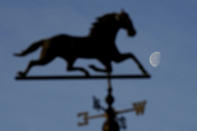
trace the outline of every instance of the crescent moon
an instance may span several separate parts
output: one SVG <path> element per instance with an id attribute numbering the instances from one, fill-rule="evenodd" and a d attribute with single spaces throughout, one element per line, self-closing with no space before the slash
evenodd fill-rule
<path id="1" fill-rule="evenodd" d="M 160 64 L 161 54 L 160 52 L 156 51 L 152 53 L 149 58 L 149 61 L 152 67 L 156 67 Z"/>

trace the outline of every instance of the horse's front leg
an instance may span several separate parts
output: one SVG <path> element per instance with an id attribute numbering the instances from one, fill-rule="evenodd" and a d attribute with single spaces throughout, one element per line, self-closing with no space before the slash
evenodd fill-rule
<path id="1" fill-rule="evenodd" d="M 88 72 L 88 71 L 81 67 L 75 67 L 73 66 L 75 59 L 69 59 L 71 60 L 67 60 L 68 64 L 67 69 L 69 71 L 80 71 L 84 73 L 86 77 L 89 77 L 90 76 Z"/>
<path id="2" fill-rule="evenodd" d="M 114 60 L 114 61 L 119 63 L 120 62 L 130 58 L 133 60 L 134 60 L 134 61 L 138 66 L 140 70 L 141 70 L 144 75 L 148 75 L 148 73 L 137 58 L 135 57 L 136 56 L 131 53 L 127 53 L 125 54 L 121 54 L 115 57 Z"/>
<path id="3" fill-rule="evenodd" d="M 112 68 L 111 63 L 109 60 L 100 60 L 101 62 L 105 67 L 104 69 L 99 68 L 94 65 L 89 65 L 90 68 L 98 72 L 106 72 L 111 73 L 112 72 Z"/>

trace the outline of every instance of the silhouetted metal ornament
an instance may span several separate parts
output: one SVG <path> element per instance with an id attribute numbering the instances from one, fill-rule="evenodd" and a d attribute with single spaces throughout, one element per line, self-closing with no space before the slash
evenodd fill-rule
<path id="1" fill-rule="evenodd" d="M 105 112 L 102 114 L 90 116 L 88 113 L 89 112 L 82 112 L 78 114 L 78 117 L 83 117 L 83 121 L 78 123 L 79 126 L 83 126 L 88 124 L 89 120 L 92 119 L 103 117 L 107 118 L 106 119 L 102 127 L 102 130 L 105 131 L 120 131 L 120 128 L 125 129 L 126 129 L 126 119 L 123 117 L 117 118 L 118 113 L 119 114 L 131 112 L 136 112 L 136 115 L 139 115 L 144 113 L 144 109 L 147 102 L 146 101 L 138 102 L 133 103 L 133 108 L 131 108 L 120 110 L 115 110 L 112 105 L 113 105 L 114 101 L 115 101 L 113 96 L 112 93 L 113 89 L 112 88 L 110 74 L 107 75 L 108 84 L 107 95 L 105 100 L 108 106 L 106 109 L 101 105 L 99 99 L 94 96 L 93 99 L 94 110 L 95 109 L 99 111 L 102 110 Z"/>
<path id="2" fill-rule="evenodd" d="M 118 31 L 122 28 L 126 30 L 129 36 L 135 36 L 136 32 L 131 20 L 128 15 L 124 10 L 119 13 L 110 13 L 98 18 L 91 29 L 89 35 L 84 37 L 77 37 L 64 34 L 57 35 L 53 37 L 47 39 L 43 39 L 34 43 L 24 50 L 18 53 L 13 54 L 19 57 L 25 56 L 33 52 L 39 48 L 42 48 L 40 57 L 39 59 L 30 61 L 28 65 L 24 71 L 18 72 L 17 80 L 55 80 L 86 79 L 106 79 L 107 77 L 108 82 L 107 95 L 105 101 L 108 107 L 104 108 L 100 103 L 99 99 L 93 96 L 93 108 L 99 111 L 101 110 L 105 112 L 98 115 L 89 115 L 88 112 L 82 112 L 78 113 L 78 117 L 82 118 L 82 121 L 78 122 L 78 126 L 83 126 L 88 124 L 90 119 L 94 119 L 103 117 L 107 118 L 103 124 L 102 129 L 104 131 L 120 131 L 120 128 L 126 128 L 125 118 L 118 119 L 117 115 L 130 112 L 136 112 L 137 115 L 143 114 L 145 106 L 147 102 L 146 101 L 134 103 L 132 108 L 121 110 L 115 110 L 112 106 L 115 100 L 112 94 L 112 90 L 111 79 L 128 79 L 150 78 L 150 76 L 135 55 L 131 53 L 127 53 L 121 54 L 118 50 L 115 43 L 116 36 Z M 59 57 L 67 62 L 67 71 L 80 71 L 85 75 L 77 76 L 58 76 L 60 75 L 52 76 L 29 76 L 28 74 L 32 67 L 40 65 L 46 65 L 57 57 Z M 134 61 L 138 67 L 142 74 L 134 75 L 111 75 L 112 71 L 112 61 L 119 63 L 127 59 L 130 59 Z M 89 65 L 89 68 L 97 72 L 107 73 L 107 75 L 100 75 L 102 76 L 94 75 L 94 76 L 89 74 L 88 70 L 82 67 L 75 67 L 74 62 L 79 58 L 92 58 L 96 59 L 102 63 L 105 68 L 99 68 L 94 65 Z"/>
<path id="3" fill-rule="evenodd" d="M 122 116 L 118 118 L 118 120 L 120 128 L 125 129 L 127 128 L 126 123 L 126 118 Z"/>
<path id="4" fill-rule="evenodd" d="M 112 88 L 109 88 L 108 91 L 109 94 L 108 95 L 106 98 L 106 103 L 110 106 L 113 104 L 114 100 L 114 98 L 111 93 L 112 92 Z"/>
<path id="5" fill-rule="evenodd" d="M 100 103 L 100 100 L 94 96 L 93 97 L 93 108 L 98 111 L 102 110 L 106 110 L 105 109 Z"/>
<path id="6" fill-rule="evenodd" d="M 90 59 L 89 58 L 95 59 L 101 62 L 104 66 L 104 68 L 100 68 L 95 65 L 91 64 L 90 63 L 89 68 L 97 72 L 104 72 L 102 73 L 112 72 L 112 62 L 120 63 L 125 60 L 130 59 L 135 62 L 138 68 L 142 74 L 138 75 L 124 75 L 110 76 L 113 78 L 149 78 L 150 76 L 141 63 L 134 54 L 130 53 L 120 53 L 117 47 L 115 42 L 118 31 L 121 29 L 127 30 L 128 36 L 133 37 L 135 36 L 136 32 L 135 28 L 129 16 L 124 10 L 119 13 L 110 13 L 100 17 L 97 20 L 93 25 L 88 35 L 83 37 L 78 37 L 65 34 L 61 34 L 48 38 L 37 41 L 33 43 L 27 48 L 18 53 L 14 53 L 14 56 L 21 57 L 25 56 L 32 53 L 39 48 L 42 48 L 39 59 L 31 60 L 25 70 L 18 72 L 17 80 L 25 79 L 32 80 L 45 79 L 43 80 L 50 79 L 100 79 L 107 78 L 104 76 L 91 76 L 88 70 L 82 67 L 78 67 L 74 66 L 75 61 L 80 58 Z M 67 71 L 78 71 L 83 73 L 85 75 L 79 76 L 30 76 L 28 75 L 32 67 L 38 66 L 42 66 L 46 65 L 58 57 L 67 62 Z"/>
<path id="7" fill-rule="evenodd" d="M 116 113 L 113 108 L 112 105 L 114 101 L 114 97 L 112 96 L 112 92 L 111 81 L 109 77 L 108 80 L 108 94 L 106 98 L 106 102 L 108 105 L 108 107 L 105 112 L 107 115 L 107 119 L 104 123 L 103 127 L 103 131 L 119 131 L 120 129 L 119 125 L 116 118 Z M 110 76 L 109 73 L 108 76 Z"/>

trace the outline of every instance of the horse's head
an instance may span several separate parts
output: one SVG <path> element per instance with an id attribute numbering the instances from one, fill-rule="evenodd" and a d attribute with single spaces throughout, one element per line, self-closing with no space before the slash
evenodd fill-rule
<path id="1" fill-rule="evenodd" d="M 135 36 L 136 32 L 136 31 L 132 23 L 131 19 L 130 19 L 128 14 L 124 11 L 122 10 L 118 15 L 117 13 L 116 18 L 119 23 L 120 28 L 125 28 L 123 29 L 127 30 L 128 35 L 131 36 Z"/>

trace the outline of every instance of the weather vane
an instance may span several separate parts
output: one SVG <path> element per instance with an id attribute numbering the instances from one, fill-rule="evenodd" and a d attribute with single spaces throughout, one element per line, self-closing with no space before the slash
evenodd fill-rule
<path id="1" fill-rule="evenodd" d="M 78 126 L 87 125 L 90 119 L 104 117 L 107 119 L 103 125 L 103 131 L 119 131 L 121 127 L 126 129 L 125 118 L 123 117 L 118 118 L 117 115 L 124 113 L 131 112 L 136 112 L 136 114 L 143 114 L 146 103 L 145 101 L 134 103 L 132 108 L 121 110 L 116 110 L 111 106 L 114 102 L 114 98 L 112 92 L 111 79 L 142 78 L 150 78 L 149 74 L 142 65 L 135 55 L 131 53 L 120 53 L 117 48 L 115 43 L 116 35 L 120 29 L 125 29 L 130 37 L 135 37 L 136 31 L 131 20 L 126 12 L 123 10 L 118 13 L 113 13 L 105 14 L 104 16 L 98 17 L 96 21 L 93 25 L 88 35 L 84 37 L 79 37 L 63 34 L 57 35 L 53 37 L 40 40 L 35 42 L 26 49 L 18 53 L 13 54 L 19 57 L 25 56 L 33 52 L 39 48 L 42 48 L 39 59 L 35 60 L 31 60 L 25 70 L 19 71 L 16 77 L 17 80 L 42 80 L 65 79 L 108 79 L 108 94 L 106 98 L 106 102 L 108 105 L 107 109 L 100 105 L 99 100 L 95 97 L 93 98 L 94 102 L 94 108 L 97 110 L 102 110 L 105 112 L 102 114 L 91 116 L 86 112 L 82 112 L 77 115 L 84 120 L 78 123 Z M 57 57 L 59 57 L 67 62 L 67 67 L 65 68 L 69 71 L 80 71 L 85 75 L 69 76 L 68 75 L 62 76 L 38 76 L 34 76 L 28 75 L 32 67 L 45 65 L 51 62 L 51 61 Z M 127 59 L 130 59 L 134 61 L 142 73 L 138 75 L 111 75 L 113 70 L 111 62 L 119 63 Z M 97 72 L 102 72 L 106 74 L 102 75 L 91 75 L 88 70 L 83 67 L 78 67 L 74 66 L 75 61 L 79 58 L 96 59 L 101 62 L 104 66 L 104 68 L 100 68 L 94 65 L 90 64 L 89 68 Z"/>
<path id="2" fill-rule="evenodd" d="M 94 119 L 104 117 L 106 118 L 106 120 L 103 125 L 103 131 L 120 131 L 120 128 L 126 129 L 126 121 L 125 117 L 119 117 L 118 119 L 117 115 L 130 112 L 136 112 L 136 115 L 144 114 L 145 106 L 147 102 L 145 100 L 140 102 L 133 103 L 133 107 L 131 108 L 120 110 L 115 110 L 112 105 L 114 101 L 114 98 L 112 94 L 112 91 L 111 80 L 109 76 L 108 81 L 108 94 L 105 100 L 108 106 L 109 107 L 105 108 L 102 106 L 101 105 L 99 99 L 98 99 L 95 97 L 93 97 L 93 102 L 94 100 L 93 107 L 97 110 L 101 110 L 105 112 L 102 114 L 89 116 L 88 112 L 82 112 L 78 113 L 78 117 L 82 117 L 84 121 L 78 122 L 78 126 L 84 126 L 88 124 L 90 119 Z"/>
<path id="3" fill-rule="evenodd" d="M 115 39 L 118 31 L 122 28 L 126 30 L 129 36 L 135 36 L 136 32 L 131 20 L 128 15 L 124 10 L 119 13 L 115 13 L 107 14 L 103 16 L 98 18 L 91 29 L 89 34 L 85 37 L 77 37 L 64 34 L 61 34 L 53 37 L 40 40 L 34 43 L 24 50 L 19 53 L 15 53 L 14 55 L 20 57 L 25 56 L 31 53 L 37 49 L 42 48 L 39 59 L 35 60 L 31 60 L 28 65 L 24 71 L 18 71 L 18 77 L 22 78 L 27 77 L 29 72 L 33 67 L 46 65 L 57 57 L 61 58 L 67 62 L 67 71 L 79 71 L 84 73 L 85 77 L 91 77 L 88 71 L 82 67 L 75 67 L 74 62 L 79 58 L 96 59 L 103 64 L 105 68 L 99 68 L 94 65 L 89 65 L 89 68 L 97 72 L 112 72 L 112 67 L 111 62 L 115 62 L 119 63 L 127 59 L 132 59 L 137 65 L 144 75 L 145 76 L 149 76 L 147 71 L 144 68 L 140 62 L 135 56 L 134 54 L 130 53 L 125 53 L 121 54 L 118 50 L 115 44 Z"/>

